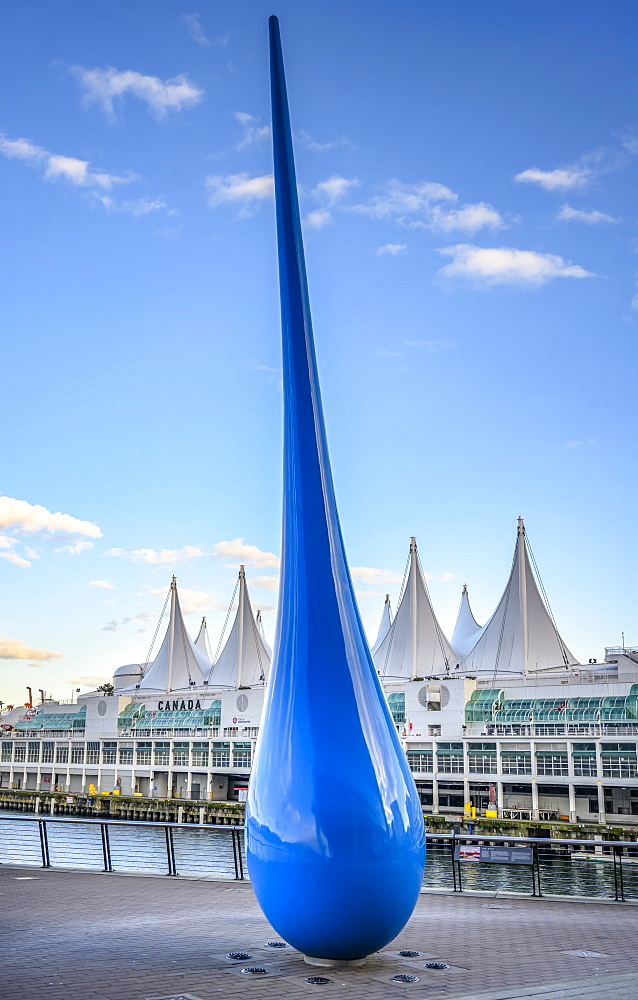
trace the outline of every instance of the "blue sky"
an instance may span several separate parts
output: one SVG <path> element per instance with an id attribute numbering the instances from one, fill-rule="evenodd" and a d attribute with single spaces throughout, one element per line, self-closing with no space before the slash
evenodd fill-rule
<path id="1" fill-rule="evenodd" d="M 386 589 L 396 601 L 411 534 L 416 534 L 436 612 L 449 635 L 465 581 L 479 622 L 489 617 L 507 581 L 518 515 L 522 513 L 560 631 L 578 657 L 602 656 L 604 645 L 637 641 L 634 530 L 638 304 L 636 8 L 624 2 L 505 4 L 498 2 L 338 2 L 93 3 L 39 1 L 2 6 L 0 23 L 6 44 L 0 71 L 0 175 L 2 376 L 0 458 L 1 699 L 23 702 L 27 683 L 62 697 L 106 679 L 119 664 L 145 658 L 172 574 L 176 573 L 193 632 L 206 612 L 216 644 L 241 560 L 270 637 L 274 627 L 281 499 L 281 399 L 278 300 L 269 136 L 267 16 L 279 14 L 284 45 L 317 348 L 340 516 L 365 622 L 375 634 Z"/>

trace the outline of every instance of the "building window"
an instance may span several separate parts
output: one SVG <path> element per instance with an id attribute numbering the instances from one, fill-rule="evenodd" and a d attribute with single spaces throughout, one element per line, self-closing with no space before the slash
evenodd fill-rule
<path id="1" fill-rule="evenodd" d="M 233 766 L 237 768 L 251 768 L 252 743 L 233 743 Z"/>
<path id="2" fill-rule="evenodd" d="M 139 765 L 145 765 L 147 766 L 151 764 L 151 742 L 138 742 L 136 746 L 136 763 Z"/>
<path id="3" fill-rule="evenodd" d="M 433 768 L 433 756 L 432 752 L 408 750 L 406 754 L 411 771 L 415 773 L 432 772 Z"/>
<path id="4" fill-rule="evenodd" d="M 173 765 L 175 766 L 188 767 L 189 761 L 189 743 L 175 743 L 173 746 Z"/>
<path id="5" fill-rule="evenodd" d="M 4 741 L 2 742 L 1 757 L 2 762 L 11 762 L 12 758 L 13 744 L 12 742 Z"/>
<path id="6" fill-rule="evenodd" d="M 208 751 L 209 747 L 207 742 L 194 742 L 192 745 L 192 767 L 208 767 Z"/>
<path id="7" fill-rule="evenodd" d="M 99 764 L 100 745 L 99 742 L 87 742 L 86 763 L 88 764 Z"/>
<path id="8" fill-rule="evenodd" d="M 388 702 L 395 725 L 404 725 L 406 720 L 405 711 L 405 693 L 395 693 L 388 694 Z"/>
<path id="9" fill-rule="evenodd" d="M 15 748 L 15 755 L 14 760 L 17 762 L 24 762 L 26 758 L 26 747 L 23 743 L 22 745 L 18 744 Z"/>
<path id="10" fill-rule="evenodd" d="M 170 744 L 167 742 L 156 742 L 154 748 L 154 765 L 158 766 L 169 767 Z"/>
<path id="11" fill-rule="evenodd" d="M 441 736 L 441 725 L 439 724 L 437 725 L 428 725 L 428 736 Z"/>
<path id="12" fill-rule="evenodd" d="M 501 761 L 502 773 L 507 774 L 531 774 L 532 770 L 531 765 L 531 752 L 511 752 L 503 751 L 501 754 Z"/>
<path id="13" fill-rule="evenodd" d="M 56 750 L 55 763 L 68 763 L 69 757 L 69 746 L 57 746 Z"/>
<path id="14" fill-rule="evenodd" d="M 637 768 L 636 757 L 630 758 L 628 755 L 624 757 L 618 757 L 612 758 L 603 756 L 602 761 L 603 776 L 613 778 L 637 778 Z"/>
<path id="15" fill-rule="evenodd" d="M 464 767 L 463 744 L 459 742 L 457 743 L 439 743 L 437 747 L 437 771 L 445 773 L 463 773 Z"/>
<path id="16" fill-rule="evenodd" d="M 464 759 L 462 755 L 437 753 L 437 759 L 438 771 L 444 773 L 463 773 L 464 769 Z"/>
<path id="17" fill-rule="evenodd" d="M 116 742 L 104 742 L 102 749 L 102 764 L 116 764 L 117 745 Z"/>
<path id="18" fill-rule="evenodd" d="M 441 685 L 436 685 L 427 685 L 427 711 L 441 711 Z"/>
<path id="19" fill-rule="evenodd" d="M 38 762 L 40 755 L 40 744 L 36 742 L 30 742 L 28 745 L 28 762 Z"/>
<path id="20" fill-rule="evenodd" d="M 577 776 L 582 776 L 597 777 L 597 763 L 595 754 L 590 757 L 582 756 L 574 757 L 574 774 Z"/>
<path id="21" fill-rule="evenodd" d="M 119 763 L 122 765 L 133 765 L 133 747 L 119 747 Z"/>
<path id="22" fill-rule="evenodd" d="M 54 746 L 53 742 L 44 742 L 42 749 L 42 763 L 52 763 L 54 760 Z"/>
<path id="23" fill-rule="evenodd" d="M 539 776 L 558 775 L 568 775 L 568 761 L 567 754 L 554 754 L 549 753 L 537 755 L 537 772 Z"/>
<path id="24" fill-rule="evenodd" d="M 213 742 L 211 746 L 211 766 L 216 767 L 230 767 L 230 743 L 224 742 Z"/>
<path id="25" fill-rule="evenodd" d="M 497 757 L 495 752 L 493 753 L 474 753 L 469 756 L 469 773 L 497 773 Z"/>
<path id="26" fill-rule="evenodd" d="M 84 745 L 72 745 L 71 750 L 71 763 L 80 764 L 84 762 Z"/>

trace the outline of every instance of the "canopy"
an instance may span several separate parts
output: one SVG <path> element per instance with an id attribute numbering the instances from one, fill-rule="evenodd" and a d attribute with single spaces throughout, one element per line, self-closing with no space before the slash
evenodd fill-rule
<path id="1" fill-rule="evenodd" d="M 392 617 L 390 601 L 390 595 L 386 593 L 384 606 L 376 640 L 371 651 L 373 655 L 376 651 L 387 634 L 392 624 Z"/>
<path id="2" fill-rule="evenodd" d="M 408 680 L 454 670 L 460 661 L 443 633 L 434 613 L 418 558 L 416 539 L 412 537 L 410 547 L 410 566 L 407 581 L 395 617 L 385 637 L 373 652 L 373 662 L 383 680 L 398 679 Z"/>
<path id="3" fill-rule="evenodd" d="M 265 683 L 270 665 L 271 655 L 253 613 L 247 589 L 244 566 L 240 566 L 239 577 L 239 596 L 236 616 L 227 640 L 210 673 L 208 684 L 212 689 L 248 687 Z"/>
<path id="4" fill-rule="evenodd" d="M 523 519 L 519 517 L 516 546 L 510 576 L 504 593 L 494 613 L 482 630 L 478 639 L 464 661 L 464 667 L 471 673 L 504 673 L 525 674 L 548 669 L 568 666 L 578 662 L 562 640 L 548 606 L 540 592 L 530 559 Z"/>
<path id="5" fill-rule="evenodd" d="M 213 666 L 208 658 L 192 641 L 186 629 L 179 602 L 175 577 L 173 576 L 170 588 L 170 615 L 168 627 L 162 644 L 156 657 L 144 672 L 139 682 L 123 690 L 166 692 L 201 685 Z"/>
<path id="6" fill-rule="evenodd" d="M 461 657 L 466 657 L 475 645 L 483 630 L 476 621 L 470 608 L 467 585 L 464 584 L 462 593 L 461 602 L 451 643 L 453 647 Z"/>

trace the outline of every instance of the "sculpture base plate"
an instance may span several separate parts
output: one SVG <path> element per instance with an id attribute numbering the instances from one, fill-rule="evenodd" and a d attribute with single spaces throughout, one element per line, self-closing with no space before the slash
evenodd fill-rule
<path id="1" fill-rule="evenodd" d="M 353 960 L 337 960 L 313 957 L 303 954 L 304 962 L 312 966 L 326 968 L 341 968 L 350 967 L 354 968 L 363 966 L 367 962 L 367 957 Z"/>

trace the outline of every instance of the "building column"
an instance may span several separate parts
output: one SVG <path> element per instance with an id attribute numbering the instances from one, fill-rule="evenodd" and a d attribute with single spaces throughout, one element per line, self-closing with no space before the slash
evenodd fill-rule
<path id="1" fill-rule="evenodd" d="M 502 818 L 502 812 L 504 808 L 504 799 L 503 782 L 498 779 L 496 783 L 497 797 L 497 806 L 498 814 L 499 818 Z"/>
<path id="2" fill-rule="evenodd" d="M 576 813 L 576 804 L 575 787 L 571 782 L 569 785 L 569 809 L 570 823 L 574 824 L 577 822 Z"/>
<path id="3" fill-rule="evenodd" d="M 599 819 L 600 824 L 606 825 L 605 801 L 604 788 L 602 781 L 597 782 L 598 797 Z"/>
<path id="4" fill-rule="evenodd" d="M 532 821 L 539 821 L 539 806 L 538 787 L 537 782 L 533 779 L 531 783 L 532 805 Z"/>
<path id="5" fill-rule="evenodd" d="M 438 781 L 435 775 L 433 775 L 433 780 L 432 784 L 433 790 L 432 815 L 439 815 L 439 802 L 438 785 Z"/>
<path id="6" fill-rule="evenodd" d="M 463 791 L 464 813 L 465 813 L 466 804 L 471 803 L 470 792 L 470 783 L 468 778 L 464 776 L 463 779 Z"/>

